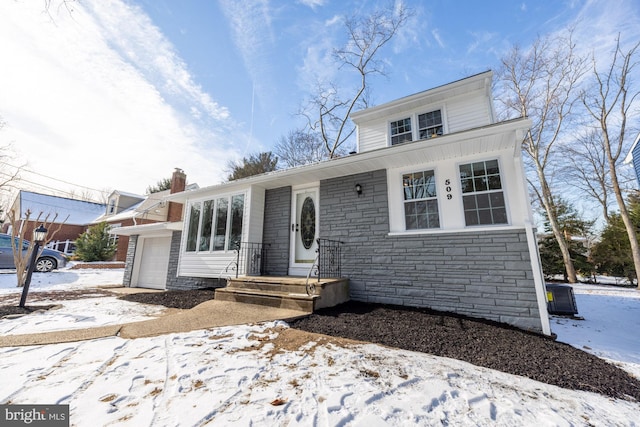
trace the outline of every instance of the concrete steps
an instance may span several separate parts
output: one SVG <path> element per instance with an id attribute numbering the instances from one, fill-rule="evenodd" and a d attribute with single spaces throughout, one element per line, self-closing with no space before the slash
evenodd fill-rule
<path id="1" fill-rule="evenodd" d="M 317 279 L 313 279 L 315 284 L 315 295 L 307 295 L 306 288 L 306 278 L 296 277 L 248 276 L 229 279 L 225 288 L 216 289 L 215 296 L 216 300 L 230 301 L 297 310 L 308 313 L 320 308 L 331 307 L 349 300 L 348 279 L 321 279 L 318 283 Z"/>

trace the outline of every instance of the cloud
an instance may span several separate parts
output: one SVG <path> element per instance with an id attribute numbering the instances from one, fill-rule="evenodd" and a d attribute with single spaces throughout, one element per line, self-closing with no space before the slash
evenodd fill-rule
<path id="1" fill-rule="evenodd" d="M 275 46 L 275 38 L 271 24 L 272 19 L 268 0 L 221 0 L 220 6 L 230 26 L 234 43 L 238 50 L 247 70 L 253 81 L 258 97 L 264 102 L 274 96 L 274 84 L 270 83 L 272 66 L 270 61 L 278 56 L 273 53 Z"/>
<path id="2" fill-rule="evenodd" d="M 327 1 L 325 0 L 298 0 L 298 4 L 299 3 L 308 7 L 309 7 L 314 10 L 318 7 L 324 6 L 325 5 Z"/>
<path id="3" fill-rule="evenodd" d="M 212 183 L 221 180 L 223 161 L 233 150 L 229 142 L 235 126 L 227 109 L 217 103 L 195 83 L 187 68 L 173 47 L 140 9 L 114 0 L 107 2 L 75 2 L 72 12 L 52 4 L 49 17 L 43 11 L 41 2 L 3 2 L 0 6 L 0 51 L 5 58 L 11 58 L 10 66 L 0 67 L 0 113 L 8 123 L 0 134 L 0 145 L 12 140 L 20 156 L 29 159 L 29 166 L 38 173 L 94 189 L 113 188 L 140 193 L 149 185 L 169 176 L 175 166 L 186 170 L 190 182 Z"/>

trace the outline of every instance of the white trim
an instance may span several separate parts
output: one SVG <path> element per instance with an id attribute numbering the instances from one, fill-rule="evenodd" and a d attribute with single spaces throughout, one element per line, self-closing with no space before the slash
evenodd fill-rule
<path id="1" fill-rule="evenodd" d="M 523 229 L 522 226 L 509 225 L 499 224 L 501 225 L 489 226 L 484 225 L 482 226 L 471 226 L 463 228 L 437 229 L 433 229 L 411 230 L 403 232 L 390 232 L 386 234 L 389 236 L 409 236 L 414 235 L 437 234 L 449 234 L 470 233 L 490 231 L 510 231 Z"/>
<path id="2" fill-rule="evenodd" d="M 500 154 L 496 153 L 493 157 L 489 156 L 475 159 L 471 161 L 470 160 L 457 162 L 456 165 L 457 188 L 460 199 L 460 203 L 462 208 L 463 220 L 466 228 L 476 229 L 482 227 L 501 226 L 510 225 L 512 224 L 511 217 L 511 208 L 509 197 L 508 198 L 509 192 L 507 186 L 506 173 L 503 167 L 502 157 Z M 500 192 L 502 191 L 505 203 L 505 209 L 507 217 L 507 223 L 493 224 L 466 225 L 466 219 L 464 216 L 464 205 L 463 198 L 465 195 L 480 194 L 486 194 L 497 193 L 499 190 L 490 190 L 479 192 L 462 193 L 459 165 L 491 161 L 495 159 L 498 163 L 501 186 Z"/>
<path id="3" fill-rule="evenodd" d="M 323 180 L 347 176 L 382 169 L 401 167 L 408 165 L 424 163 L 421 159 L 428 158 L 431 163 L 463 156 L 472 156 L 480 150 L 494 152 L 520 145 L 520 141 L 514 141 L 512 133 L 520 129 L 528 129 L 531 125 L 530 119 L 522 118 L 447 134 L 433 139 L 409 142 L 389 147 L 385 147 L 343 157 L 288 169 L 279 170 L 189 191 L 179 192 L 165 197 L 166 200 L 184 203 L 186 200 L 205 198 L 212 194 L 244 191 L 253 186 L 270 189 L 288 186 L 307 185 Z"/>
<path id="4" fill-rule="evenodd" d="M 546 335 L 551 335 L 551 331 L 547 307 L 546 288 L 542 270 L 537 241 L 532 225 L 530 221 L 525 221 L 525 225 L 528 247 L 530 255 L 530 260 L 533 274 L 540 320 L 541 320 L 542 331 Z"/>

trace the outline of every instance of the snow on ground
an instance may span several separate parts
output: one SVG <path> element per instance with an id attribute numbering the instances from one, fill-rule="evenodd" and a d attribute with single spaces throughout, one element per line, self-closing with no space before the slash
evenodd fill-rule
<path id="1" fill-rule="evenodd" d="M 132 340 L 115 337 L 74 343 L 0 349 L 0 403 L 70 404 L 72 426 L 94 426 L 307 425 L 349 426 L 459 425 L 464 426 L 489 425 L 608 425 L 639 425 L 640 403 L 613 399 L 592 393 L 568 390 L 459 361 L 415 352 L 385 348 L 374 344 L 350 345 L 338 340 L 334 344 L 314 343 L 292 350 L 280 342 L 296 332 L 280 321 L 254 325 L 244 325 Z M 578 285 L 573 288 L 582 321 L 552 316 L 551 325 L 558 339 L 617 363 L 640 377 L 640 340 L 636 337 L 640 326 L 640 294 L 638 290 Z M 48 273 L 39 278 L 35 289 L 92 287 L 93 283 L 110 284 L 123 270 L 74 271 Z M 72 301 L 60 301 L 66 311 L 78 315 L 76 323 L 94 326 L 121 321 Z M 10 322 L 20 322 L 22 332 L 42 332 L 44 325 L 30 315 Z M 112 312 L 133 310 L 123 301 L 116 300 L 108 303 Z M 0 294 L 20 291 L 5 282 L 6 276 L 0 273 Z M 54 280 L 73 278 L 69 283 Z"/>

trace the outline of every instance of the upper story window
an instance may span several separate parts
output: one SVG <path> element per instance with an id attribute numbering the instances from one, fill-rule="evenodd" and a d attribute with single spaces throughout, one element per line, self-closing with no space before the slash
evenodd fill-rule
<path id="1" fill-rule="evenodd" d="M 442 117 L 441 110 L 436 110 L 428 113 L 420 114 L 418 117 L 419 139 L 427 139 L 438 135 L 442 135 L 443 133 Z"/>
<path id="2" fill-rule="evenodd" d="M 504 193 L 502 189 L 499 165 L 497 160 L 484 161 L 464 164 L 459 166 L 465 221 L 467 226 L 494 224 L 504 224 L 508 223 Z"/>
<path id="3" fill-rule="evenodd" d="M 233 250 L 240 241 L 242 234 L 244 207 L 244 194 L 221 197 L 191 204 L 190 208 L 186 247 L 186 252 L 205 251 L 214 251 Z"/>
<path id="4" fill-rule="evenodd" d="M 404 213 L 406 230 L 410 230 L 436 228 L 440 227 L 435 179 L 435 175 L 433 170 L 403 174 L 402 178 L 404 198 Z"/>
<path id="5" fill-rule="evenodd" d="M 391 145 L 394 145 L 413 140 L 412 136 L 411 119 L 409 118 L 398 120 L 390 123 L 391 135 Z"/>
<path id="6" fill-rule="evenodd" d="M 109 200 L 108 210 L 107 212 L 110 216 L 110 214 L 114 214 L 116 209 L 116 200 L 117 199 L 113 198 Z"/>

